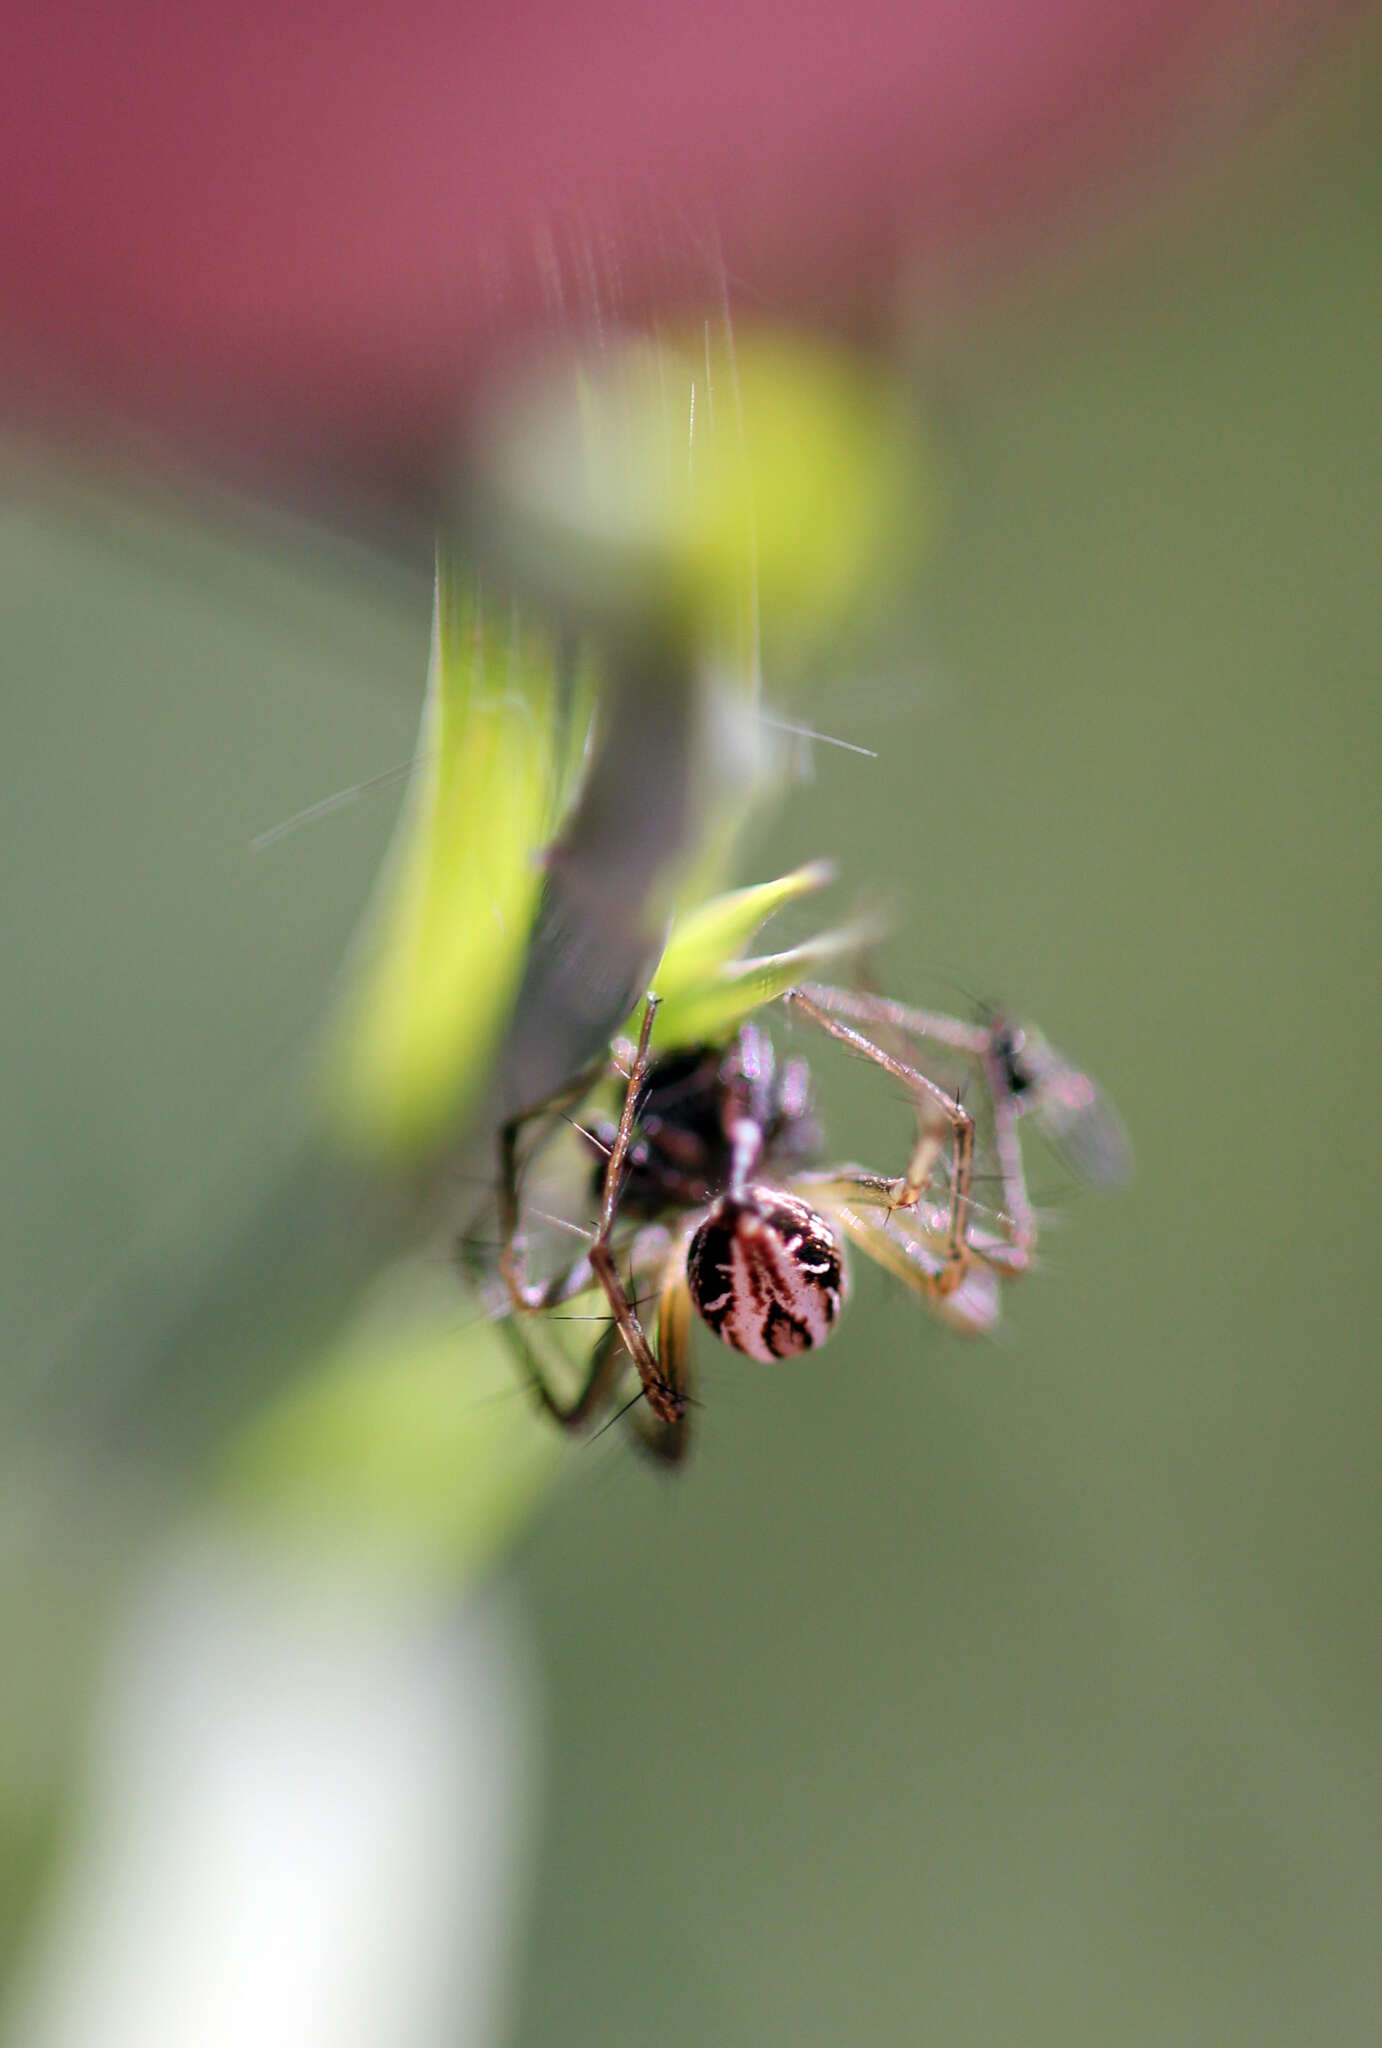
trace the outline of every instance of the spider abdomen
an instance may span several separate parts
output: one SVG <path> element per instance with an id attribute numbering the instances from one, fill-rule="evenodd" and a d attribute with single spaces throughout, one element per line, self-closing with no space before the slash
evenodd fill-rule
<path id="1" fill-rule="evenodd" d="M 801 1353 L 826 1341 L 845 1298 L 846 1280 L 841 1245 L 829 1223 L 799 1198 L 769 1187 L 751 1186 L 738 1195 L 721 1196 L 697 1230 L 687 1253 L 687 1280 L 691 1297 L 702 1319 L 720 1339 L 750 1357 L 766 1362 Z"/>

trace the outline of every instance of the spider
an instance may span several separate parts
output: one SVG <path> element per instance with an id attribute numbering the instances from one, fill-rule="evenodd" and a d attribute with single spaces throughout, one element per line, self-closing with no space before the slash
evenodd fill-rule
<path id="1" fill-rule="evenodd" d="M 505 1122 L 498 1137 L 499 1270 L 515 1342 L 539 1402 L 564 1428 L 579 1430 L 611 1402 L 631 1361 L 641 1385 L 626 1411 L 643 1446 L 669 1465 L 681 1461 L 689 1441 L 691 1311 L 731 1348 L 763 1362 L 799 1354 L 826 1342 L 848 1297 L 845 1239 L 906 1284 L 948 1325 L 967 1334 L 989 1330 L 999 1316 L 998 1284 L 1025 1271 L 1035 1254 L 1036 1218 L 1027 1191 L 1016 1126 L 1031 1113 L 1086 1180 L 1110 1182 L 1126 1177 L 1130 1158 L 1120 1122 L 1093 1084 L 1030 1030 L 995 1012 L 975 1025 L 851 990 L 811 985 L 787 991 L 782 1003 L 900 1083 L 914 1111 L 915 1133 L 906 1169 L 892 1178 L 850 1164 L 821 1169 L 809 1069 L 801 1056 L 779 1062 L 769 1035 L 756 1021 L 743 1024 L 730 1042 L 650 1055 L 658 998 L 647 996 L 636 1045 L 617 1042 L 613 1053 L 552 1097 Z M 528 1277 L 520 1198 L 522 1133 L 535 1122 L 553 1123 L 611 1078 L 624 1082 L 621 1115 L 574 1125 L 596 1160 L 592 1192 L 599 1218 L 582 1255 L 545 1281 Z M 527 1322 L 598 1289 L 611 1315 L 573 1397 L 557 1394 L 523 1331 Z M 910 1056 L 917 1045 L 978 1072 L 1001 1206 L 989 1209 L 975 1195 L 976 1119 L 955 1090 L 932 1079 Z M 636 1290 L 652 1281 L 657 1314 L 651 1333 L 640 1317 Z"/>

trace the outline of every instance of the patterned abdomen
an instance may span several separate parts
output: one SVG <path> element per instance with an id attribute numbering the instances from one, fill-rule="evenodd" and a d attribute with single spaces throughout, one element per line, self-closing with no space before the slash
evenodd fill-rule
<path id="1" fill-rule="evenodd" d="M 800 1353 L 823 1343 L 834 1325 L 847 1290 L 841 1245 L 829 1223 L 799 1198 L 764 1186 L 750 1186 L 739 1196 L 724 1195 L 716 1202 L 694 1236 L 688 1254 L 687 1276 L 690 1295 L 702 1318 L 720 1339 L 748 1356 L 767 1362 Z"/>

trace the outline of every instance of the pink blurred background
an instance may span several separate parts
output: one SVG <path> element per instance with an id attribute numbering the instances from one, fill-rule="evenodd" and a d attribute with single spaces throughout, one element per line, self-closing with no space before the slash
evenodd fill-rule
<path id="1" fill-rule="evenodd" d="M 730 290 L 770 309 L 868 323 L 884 316 L 903 270 L 940 304 L 1113 212 L 1261 115 L 1359 9 L 1343 0 L 919 0 L 859 0 L 850 8 L 716 0 L 692 9 L 603 0 L 497 8 L 419 0 L 393 7 L 207 3 L 190 10 L 65 2 L 11 23 L 7 109 L 0 123 L 0 264 L 6 283 L 0 345 L 10 412 L 70 434 L 149 425 L 206 463 L 294 488 L 426 501 L 478 372 L 533 326 L 643 314 Z"/>

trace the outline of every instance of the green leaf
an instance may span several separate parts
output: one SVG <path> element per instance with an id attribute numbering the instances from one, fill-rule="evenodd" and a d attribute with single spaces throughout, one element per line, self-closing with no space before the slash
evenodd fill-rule
<path id="1" fill-rule="evenodd" d="M 439 567 L 432 662 L 416 767 L 392 855 L 357 950 L 353 981 L 326 1057 L 323 1097 L 329 1129 L 366 1156 L 406 1161 L 437 1151 L 455 1136 L 491 1063 L 522 973 L 542 879 L 541 854 L 558 829 L 575 791 L 592 726 L 595 692 L 592 671 L 564 657 L 555 639 L 506 604 L 488 616 L 479 586 L 461 583 L 445 564 Z"/>
<path id="2" fill-rule="evenodd" d="M 773 881 L 741 888 L 715 897 L 682 913 L 674 922 L 655 977 L 658 992 L 669 1008 L 718 975 L 777 909 L 826 886 L 833 878 L 833 868 L 825 861 L 807 864 Z"/>
<path id="3" fill-rule="evenodd" d="M 476 1316 L 475 1304 L 455 1279 L 411 1261 L 395 1269 L 311 1376 L 284 1392 L 238 1439 L 223 1469 L 220 1498 L 266 1534 L 320 1547 L 338 1560 L 344 1550 L 368 1560 L 371 1568 L 416 1577 L 467 1580 L 494 1558 L 573 1446 L 538 1409 L 499 1330 Z"/>
<path id="4" fill-rule="evenodd" d="M 869 932 L 857 924 L 822 933 L 800 945 L 778 953 L 730 961 L 700 983 L 689 987 L 658 1010 L 652 1043 L 661 1052 L 681 1045 L 724 1042 L 750 1015 L 797 985 L 816 976 L 833 960 L 856 953 Z"/>

